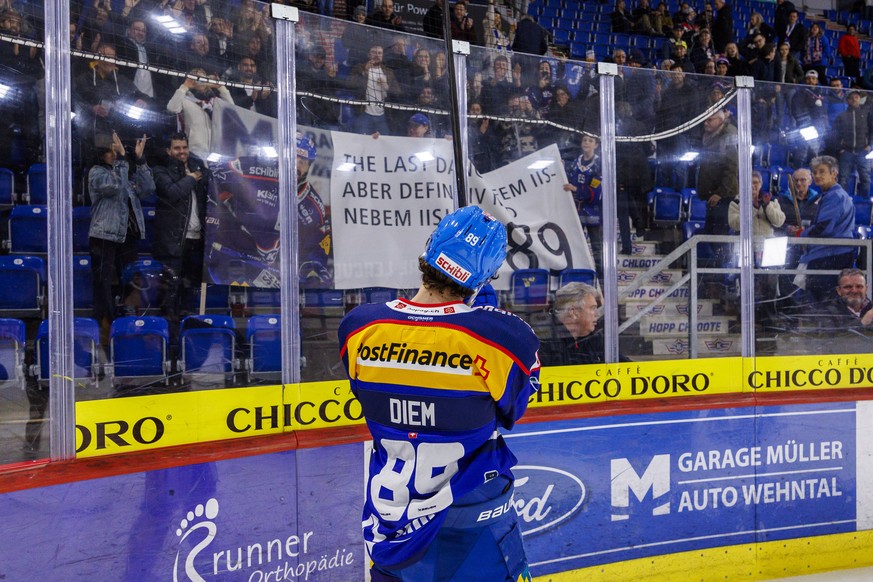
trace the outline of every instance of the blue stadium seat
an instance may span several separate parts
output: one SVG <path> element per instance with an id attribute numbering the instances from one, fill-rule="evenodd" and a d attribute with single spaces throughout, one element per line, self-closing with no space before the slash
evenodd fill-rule
<path id="1" fill-rule="evenodd" d="M 90 312 L 93 308 L 93 293 L 91 263 L 91 258 L 87 255 L 73 255 L 73 309 L 81 312 L 86 311 Z"/>
<path id="2" fill-rule="evenodd" d="M 683 242 L 688 240 L 704 227 L 704 222 L 696 221 L 688 221 L 683 223 L 682 228 L 682 234 Z"/>
<path id="3" fill-rule="evenodd" d="M 221 315 L 227 315 L 230 303 L 230 287 L 226 285 L 207 284 L 205 290 L 205 313 Z M 201 299 L 201 287 L 192 287 L 184 290 L 181 304 L 183 309 L 193 313 L 199 312 Z"/>
<path id="4" fill-rule="evenodd" d="M 554 43 L 559 46 L 569 46 L 571 33 L 569 30 L 557 29 L 554 32 Z"/>
<path id="5" fill-rule="evenodd" d="M 97 382 L 100 369 L 98 359 L 98 351 L 100 340 L 99 323 L 94 319 L 77 316 L 74 320 L 74 372 L 73 377 L 78 387 L 82 380 Z M 41 384 L 48 384 L 50 378 L 49 365 L 49 320 L 43 320 L 40 324 L 34 344 L 35 360 L 34 375 Z"/>
<path id="6" fill-rule="evenodd" d="M 855 226 L 871 226 L 871 215 L 873 215 L 873 199 L 869 198 L 853 197 L 853 201 L 855 212 Z"/>
<path id="7" fill-rule="evenodd" d="M 767 190 L 772 193 L 784 191 L 789 189 L 789 179 L 794 170 L 790 167 L 779 165 L 775 165 L 771 164 L 770 169 L 772 182 Z"/>
<path id="8" fill-rule="evenodd" d="M 169 339 L 169 329 L 167 320 L 161 317 L 149 316 L 137 317 L 129 316 L 118 318 L 112 322 L 110 332 L 110 349 L 114 384 L 121 384 L 133 382 L 160 382 L 166 384 L 170 367 L 167 355 Z"/>
<path id="9" fill-rule="evenodd" d="M 46 165 L 42 163 L 31 164 L 27 171 L 27 189 L 26 200 L 28 204 L 35 205 L 43 205 L 47 204 L 47 186 Z"/>
<path id="10" fill-rule="evenodd" d="M 275 315 L 260 315 L 252 316 L 248 321 L 246 333 L 246 341 L 249 346 L 249 354 L 247 362 L 247 368 L 250 380 L 263 380 L 280 381 L 282 368 L 281 333 L 281 316 Z"/>
<path id="11" fill-rule="evenodd" d="M 549 303 L 550 279 L 549 271 L 545 269 L 533 268 L 535 269 L 520 269 L 513 272 L 510 278 L 510 302 L 513 307 L 522 309 L 541 308 L 547 307 Z"/>
<path id="12" fill-rule="evenodd" d="M 46 267 L 43 257 L 26 256 L 0 256 L 0 313 L 9 315 L 14 314 L 18 315 L 41 316 L 44 303 L 44 287 L 46 279 Z"/>
<path id="13" fill-rule="evenodd" d="M 47 206 L 39 206 L 29 205 L 27 206 L 18 206 L 12 209 L 9 221 L 9 236 L 8 247 L 12 253 L 37 254 L 47 254 Z"/>
<path id="14" fill-rule="evenodd" d="M 566 269 L 562 271 L 559 277 L 559 287 L 562 287 L 568 283 L 575 282 L 585 283 L 592 286 L 596 286 L 597 282 L 596 273 L 594 270 L 590 269 L 574 268 L 576 269 Z"/>
<path id="15" fill-rule="evenodd" d="M 385 288 L 381 287 L 371 287 L 362 289 L 363 301 L 365 303 L 385 303 L 397 299 L 398 293 L 396 289 Z"/>
<path id="16" fill-rule="evenodd" d="M 157 260 L 146 258 L 129 263 L 123 267 L 121 281 L 124 288 L 138 291 L 139 295 L 138 307 L 141 314 L 146 315 L 158 312 L 161 306 L 162 294 L 162 277 L 163 265 Z"/>
<path id="17" fill-rule="evenodd" d="M 681 191 L 683 207 L 683 212 L 686 218 L 690 217 L 691 211 L 691 205 L 694 199 L 698 197 L 697 194 L 697 190 L 694 188 L 683 188 Z"/>
<path id="18" fill-rule="evenodd" d="M 89 242 L 90 214 L 91 208 L 87 206 L 81 206 L 79 207 L 74 207 L 72 211 L 73 227 L 73 253 L 89 253 Z"/>
<path id="19" fill-rule="evenodd" d="M 7 318 L 0 318 L 0 382 L 16 381 L 21 382 L 23 387 L 24 375 L 24 362 L 26 334 L 25 323 L 19 319 Z"/>
<path id="20" fill-rule="evenodd" d="M 332 335 L 338 327 L 340 321 L 345 314 L 345 294 L 343 290 L 320 289 L 304 289 L 302 296 L 303 300 L 300 313 L 301 325 L 309 334 Z"/>
<path id="21" fill-rule="evenodd" d="M 656 188 L 648 194 L 651 201 L 651 213 L 652 221 L 655 226 L 675 226 L 681 222 L 682 214 L 682 194 L 671 190 L 660 188 Z"/>
<path id="22" fill-rule="evenodd" d="M 179 369 L 185 377 L 200 374 L 221 374 L 232 376 L 238 367 L 236 355 L 236 336 L 234 319 L 226 315 L 195 315 L 184 318 L 180 327 L 180 354 Z"/>
<path id="23" fill-rule="evenodd" d="M 269 288 L 247 287 L 245 289 L 246 300 L 245 298 L 246 308 L 249 312 L 255 312 L 273 313 L 279 311 L 281 302 L 280 295 L 280 290 L 277 288 Z"/>
<path id="24" fill-rule="evenodd" d="M 852 172 L 848 178 L 848 183 L 845 189 L 848 194 L 854 198 L 856 196 L 857 185 L 858 179 L 857 172 Z M 859 195 L 862 193 L 857 193 Z"/>
<path id="25" fill-rule="evenodd" d="M 789 150 L 785 145 L 772 143 L 767 147 L 766 163 L 761 165 L 774 166 L 788 166 L 788 160 Z"/>
<path id="26" fill-rule="evenodd" d="M 14 205 L 16 197 L 15 192 L 15 177 L 13 171 L 7 168 L 0 168 L 0 205 Z"/>

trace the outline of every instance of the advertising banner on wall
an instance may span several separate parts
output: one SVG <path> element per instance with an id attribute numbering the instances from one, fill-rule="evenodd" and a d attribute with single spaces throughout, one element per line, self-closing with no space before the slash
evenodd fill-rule
<path id="1" fill-rule="evenodd" d="M 641 416 L 626 416 L 521 426 L 508 436 L 508 443 L 520 460 L 516 473 L 516 505 L 525 533 L 525 543 L 535 576 L 600 564 L 702 548 L 852 531 L 856 529 L 856 414 L 854 402 L 830 404 L 752 409 L 723 409 Z"/>
<path id="2" fill-rule="evenodd" d="M 9 580 L 157 580 L 178 582 L 279 580 L 344 582 L 363 579 L 365 567 L 358 510 L 363 479 L 363 444 L 355 444 L 242 458 L 34 489 L 0 496 L 0 511 L 4 516 L 0 531 L 5 541 L 0 577 Z M 51 525 L 38 516 L 51 516 Z"/>

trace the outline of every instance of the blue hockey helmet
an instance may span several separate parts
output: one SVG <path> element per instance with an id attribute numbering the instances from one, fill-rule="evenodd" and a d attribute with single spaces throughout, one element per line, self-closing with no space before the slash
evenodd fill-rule
<path id="1" fill-rule="evenodd" d="M 494 276 L 506 258 L 507 238 L 505 227 L 502 223 L 476 206 L 467 206 L 459 209 L 444 217 L 429 238 L 423 258 L 425 262 L 463 287 L 471 290 L 475 293 Z"/>
<path id="2" fill-rule="evenodd" d="M 311 161 L 315 160 L 316 156 L 316 146 L 311 138 L 298 131 L 296 135 L 296 144 L 297 156 Z"/>

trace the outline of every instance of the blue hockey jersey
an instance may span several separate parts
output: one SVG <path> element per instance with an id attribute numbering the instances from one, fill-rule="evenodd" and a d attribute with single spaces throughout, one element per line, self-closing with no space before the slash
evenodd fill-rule
<path id="1" fill-rule="evenodd" d="M 538 339 L 529 326 L 517 316 L 492 307 L 469 307 L 461 302 L 422 306 L 402 299 L 383 304 L 362 305 L 349 313 L 339 327 L 339 343 L 353 392 L 362 406 L 373 441 L 363 518 L 364 537 L 374 563 L 386 568 L 412 562 L 424 553 L 444 522 L 446 511 L 455 501 L 501 475 L 512 479 L 511 468 L 517 462 L 497 429 L 511 429 L 526 410 L 529 398 L 537 387 L 539 374 Z"/>

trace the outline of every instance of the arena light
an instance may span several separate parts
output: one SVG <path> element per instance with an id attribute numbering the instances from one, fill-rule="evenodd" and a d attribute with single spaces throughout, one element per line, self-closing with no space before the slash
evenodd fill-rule
<path id="1" fill-rule="evenodd" d="M 263 156 L 270 158 L 278 158 L 278 153 L 273 146 L 265 146 L 260 149 Z"/>
<path id="2" fill-rule="evenodd" d="M 142 116 L 144 112 L 142 108 L 135 106 L 130 106 L 126 113 L 126 115 L 132 119 L 139 120 Z"/>
<path id="3" fill-rule="evenodd" d="M 175 21 L 173 17 L 168 15 L 157 15 L 153 17 L 155 18 L 154 19 L 162 24 L 166 24 Z"/>
<path id="4" fill-rule="evenodd" d="M 0 84 L 0 99 L 5 99 L 8 94 L 11 88 L 8 86 L 4 84 Z"/>
<path id="5" fill-rule="evenodd" d="M 337 167 L 335 171 L 344 172 L 350 172 L 354 170 L 356 166 L 357 165 L 351 162 L 345 162 Z"/>
<path id="6" fill-rule="evenodd" d="M 807 141 L 812 141 L 818 138 L 819 134 L 817 130 L 814 126 L 806 126 L 799 130 L 800 135 Z"/>
<path id="7" fill-rule="evenodd" d="M 873 151 L 870 151 L 865 157 L 865 159 L 873 159 Z"/>
<path id="8" fill-rule="evenodd" d="M 538 170 L 543 169 L 553 164 L 555 162 L 552 160 L 538 160 L 529 165 L 526 169 L 533 170 Z"/>
<path id="9" fill-rule="evenodd" d="M 417 159 L 422 162 L 429 162 L 435 160 L 435 158 L 432 153 L 427 151 L 422 151 L 424 152 L 420 152 L 413 154 Z"/>
<path id="10" fill-rule="evenodd" d="M 206 161 L 212 163 L 216 163 L 221 161 L 222 157 L 221 155 L 214 152 L 213 152 L 209 154 L 209 155 L 206 159 Z"/>
<path id="11" fill-rule="evenodd" d="M 184 27 L 177 25 L 178 26 L 168 27 L 168 31 L 174 34 L 185 34 L 187 31 Z"/>
<path id="12" fill-rule="evenodd" d="M 679 161 L 683 161 L 688 162 L 693 161 L 699 156 L 699 152 L 689 151 L 682 155 L 679 159 Z"/>

